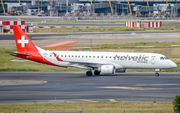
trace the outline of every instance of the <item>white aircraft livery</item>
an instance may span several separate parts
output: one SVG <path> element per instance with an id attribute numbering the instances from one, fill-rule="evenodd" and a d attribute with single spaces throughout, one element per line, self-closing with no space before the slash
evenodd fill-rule
<path id="1" fill-rule="evenodd" d="M 121 73 L 126 72 L 126 69 L 155 69 L 156 73 L 155 76 L 159 76 L 158 70 L 159 72 L 161 69 L 165 69 L 176 68 L 177 66 L 176 64 L 165 56 L 161 54 L 151 53 L 138 53 L 116 52 L 91 52 L 69 51 L 47 51 L 38 47 L 34 45 L 27 35 L 24 32 L 18 25 L 14 25 L 13 27 L 15 40 L 17 48 L 17 52 L 7 52 L 11 55 L 25 59 L 26 59 L 50 65 L 62 67 L 66 68 L 69 67 L 73 67 L 80 68 L 88 70 L 86 73 L 87 76 L 92 76 L 92 70 L 94 70 L 94 75 L 100 75 L 100 73 L 106 74 L 110 74 Z"/>

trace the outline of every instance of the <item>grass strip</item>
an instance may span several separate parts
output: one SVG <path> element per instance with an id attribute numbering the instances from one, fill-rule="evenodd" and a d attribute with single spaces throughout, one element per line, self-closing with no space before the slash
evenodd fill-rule
<path id="1" fill-rule="evenodd" d="M 76 45 L 76 47 L 90 47 L 88 46 L 95 47 L 100 47 L 102 49 L 118 49 L 116 48 L 123 46 L 124 47 L 128 46 L 126 47 L 131 46 L 159 46 L 174 45 L 180 45 L 180 42 L 164 42 L 159 41 L 155 42 L 142 42 L 132 43 L 128 43 L 114 44 L 105 44 L 91 45 Z M 146 48 L 141 48 L 144 49 Z M 130 49 L 132 49 L 131 47 Z M 136 49 L 138 49 L 137 47 Z"/>
<path id="2" fill-rule="evenodd" d="M 0 105 L 0 113 L 15 113 L 18 111 L 19 111 L 18 113 L 22 113 L 26 112 L 31 113 L 40 113 L 44 112 L 45 109 L 47 113 L 48 112 L 62 112 L 79 111 L 83 109 L 83 112 L 81 113 L 89 113 L 91 110 L 91 113 L 107 113 L 107 111 L 109 111 L 108 113 L 123 113 L 124 111 L 127 113 L 140 113 L 140 111 L 143 113 L 157 113 L 155 112 L 162 113 L 173 113 L 173 104 L 171 103 L 157 102 L 159 103 L 153 102 L 74 102 L 69 102 L 71 103 L 64 101 L 66 102 L 58 103 L 38 103 L 34 102 L 34 104 L 16 104 L 4 105 Z"/>
<path id="3" fill-rule="evenodd" d="M 157 28 L 148 28 L 144 27 L 138 28 L 137 27 L 133 28 L 129 28 L 122 26 L 74 26 L 70 27 L 64 26 L 60 26 L 63 28 L 34 28 L 34 33 L 62 33 L 77 32 L 113 32 L 128 31 L 158 31 L 156 30 L 160 31 L 163 30 L 168 31 L 173 30 L 177 31 L 180 30 L 180 26 L 164 26 Z"/>

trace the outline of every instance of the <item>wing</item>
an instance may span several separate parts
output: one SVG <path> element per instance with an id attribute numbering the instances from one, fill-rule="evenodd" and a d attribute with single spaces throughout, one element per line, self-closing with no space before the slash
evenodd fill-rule
<path id="1" fill-rule="evenodd" d="M 109 65 L 112 63 L 104 63 L 106 62 L 102 63 L 97 63 L 85 62 L 81 62 L 67 61 L 63 61 L 65 62 L 69 62 L 72 67 L 75 67 L 85 69 L 92 69 L 97 68 L 103 65 Z"/>

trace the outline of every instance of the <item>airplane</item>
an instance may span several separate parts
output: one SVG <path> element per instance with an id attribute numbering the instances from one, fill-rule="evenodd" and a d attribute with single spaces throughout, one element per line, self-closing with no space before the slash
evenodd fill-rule
<path id="1" fill-rule="evenodd" d="M 155 72 L 155 76 L 159 76 L 158 72 L 162 69 L 167 69 L 176 68 L 177 66 L 176 64 L 165 56 L 161 54 L 153 53 L 141 53 L 119 52 L 95 52 L 73 51 L 55 51 L 45 50 L 41 48 L 34 45 L 33 43 L 21 28 L 17 25 L 13 25 L 13 28 L 15 40 L 17 48 L 17 52 L 13 52 L 5 51 L 7 52 L 11 55 L 25 59 L 45 64 L 50 65 L 66 68 L 69 67 L 74 67 L 88 70 L 86 73 L 87 76 L 92 76 L 92 70 L 94 70 L 94 75 L 106 74 L 125 73 L 127 69 L 155 69 L 156 73 Z"/>

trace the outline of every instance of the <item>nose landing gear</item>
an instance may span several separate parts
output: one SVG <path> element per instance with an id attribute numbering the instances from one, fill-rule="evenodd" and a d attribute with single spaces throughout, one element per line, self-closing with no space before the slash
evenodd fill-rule
<path id="1" fill-rule="evenodd" d="M 157 73 L 161 70 L 159 69 L 155 69 L 156 72 L 155 75 L 157 78 L 159 75 L 159 73 Z"/>
<path id="2" fill-rule="evenodd" d="M 156 71 L 155 76 L 158 77 L 159 75 L 158 71 L 157 73 Z"/>

